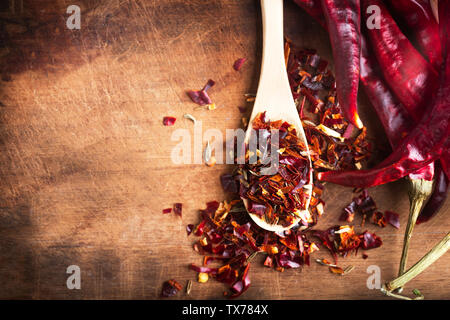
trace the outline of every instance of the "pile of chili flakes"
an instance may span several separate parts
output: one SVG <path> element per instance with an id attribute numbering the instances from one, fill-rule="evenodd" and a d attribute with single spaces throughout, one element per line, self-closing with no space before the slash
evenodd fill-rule
<path id="1" fill-rule="evenodd" d="M 264 266 L 283 272 L 285 269 L 298 268 L 310 264 L 310 255 L 319 249 L 315 243 L 308 239 L 307 234 L 316 237 L 330 251 L 336 262 L 338 255 L 345 256 L 349 253 L 379 247 L 382 243 L 381 238 L 367 231 L 357 235 L 352 226 L 335 226 L 324 231 L 311 230 L 323 213 L 325 204 L 321 197 L 325 186 L 315 179 L 311 196 L 309 210 L 311 217 L 306 223 L 301 223 L 284 232 L 269 232 L 256 225 L 249 216 L 241 199 L 221 202 L 214 201 L 207 203 L 206 209 L 200 211 L 201 222 L 195 226 L 191 224 L 186 227 L 187 235 L 193 234 L 199 238 L 194 244 L 193 249 L 204 257 L 202 265 L 191 264 L 190 268 L 198 273 L 199 282 L 206 282 L 210 277 L 229 286 L 229 290 L 223 294 L 231 298 L 238 297 L 250 287 L 249 269 L 253 259 L 258 255 L 264 254 Z M 336 96 L 336 88 L 334 76 L 327 68 L 328 63 L 317 55 L 316 50 L 296 50 L 291 48 L 290 43 L 286 42 L 286 62 L 291 89 L 303 123 L 313 163 L 313 175 L 321 171 L 336 170 L 360 169 L 365 161 L 369 159 L 371 154 L 371 143 L 367 140 L 365 128 L 357 130 L 343 118 Z M 238 168 L 231 174 L 225 174 L 220 177 L 224 190 L 233 193 L 238 197 L 247 194 L 250 183 L 243 185 L 243 171 Z M 334 274 L 337 266 L 331 265 Z M 285 124 L 277 123 L 281 127 Z"/>
<path id="2" fill-rule="evenodd" d="M 298 50 L 290 46 L 289 40 L 285 44 L 285 52 L 288 57 L 287 62 L 288 77 L 293 95 L 302 121 L 311 152 L 315 173 L 330 170 L 348 170 L 361 169 L 364 161 L 370 159 L 372 145 L 366 137 L 366 128 L 359 130 L 344 119 L 336 95 L 336 84 L 334 76 L 327 67 L 328 63 L 317 54 L 315 50 Z"/>

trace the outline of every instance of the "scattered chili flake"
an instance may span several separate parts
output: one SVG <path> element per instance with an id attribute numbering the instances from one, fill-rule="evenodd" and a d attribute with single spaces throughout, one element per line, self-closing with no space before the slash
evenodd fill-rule
<path id="1" fill-rule="evenodd" d="M 165 208 L 167 209 L 163 209 L 162 213 L 164 214 L 168 214 L 172 212 L 172 208 Z"/>
<path id="2" fill-rule="evenodd" d="M 382 241 L 380 237 L 376 236 L 376 234 L 374 233 L 370 233 L 369 231 L 365 231 L 364 233 L 359 236 L 361 240 L 361 248 L 366 250 L 376 248 L 381 246 L 382 245 Z"/>
<path id="3" fill-rule="evenodd" d="M 247 59 L 245 58 L 240 58 L 236 60 L 233 65 L 234 70 L 238 71 L 240 70 Z"/>
<path id="4" fill-rule="evenodd" d="M 345 257 L 348 253 L 353 252 L 357 253 L 359 248 L 366 250 L 379 247 L 383 244 L 381 238 L 367 231 L 359 235 L 354 232 L 353 226 L 334 226 L 324 231 L 316 230 L 313 231 L 313 235 L 319 238 L 324 246 L 329 250 L 333 257 L 336 265 L 338 255 Z"/>
<path id="5" fill-rule="evenodd" d="M 188 236 L 193 232 L 194 228 L 194 224 L 188 224 L 186 227 L 186 231 Z"/>
<path id="6" fill-rule="evenodd" d="M 384 216 L 383 213 L 379 212 L 380 211 L 375 211 L 372 216 L 372 222 L 377 225 L 383 228 L 386 226 L 386 221 Z"/>
<path id="7" fill-rule="evenodd" d="M 171 297 L 177 294 L 182 288 L 182 286 L 176 281 L 172 279 L 163 283 L 161 294 L 162 297 Z"/>
<path id="8" fill-rule="evenodd" d="M 316 262 L 324 266 L 335 267 L 337 266 L 333 264 L 332 263 L 325 259 L 316 259 Z"/>
<path id="9" fill-rule="evenodd" d="M 231 174 L 222 174 L 220 177 L 221 184 L 224 191 L 233 193 L 237 193 L 239 189 L 239 187 L 238 183 L 235 179 L 235 176 Z"/>
<path id="10" fill-rule="evenodd" d="M 394 227 L 398 229 L 400 228 L 400 225 L 399 214 L 396 213 L 391 211 L 385 211 L 385 217 L 386 221 Z"/>
<path id="11" fill-rule="evenodd" d="M 209 278 L 208 273 L 204 273 L 200 272 L 199 274 L 198 272 L 198 282 L 201 283 L 205 283 L 207 282 Z"/>
<path id="12" fill-rule="evenodd" d="M 175 203 L 173 209 L 174 213 L 180 216 L 181 218 L 182 216 L 182 204 L 180 203 Z"/>
<path id="13" fill-rule="evenodd" d="M 191 90 L 187 91 L 187 93 L 193 102 L 197 103 L 199 105 L 208 105 L 212 104 L 212 101 L 207 93 L 208 89 L 215 85 L 215 83 L 213 80 L 209 79 L 205 86 L 200 90 Z"/>
<path id="14" fill-rule="evenodd" d="M 280 233 L 269 232 L 257 226 L 249 216 L 241 200 L 236 201 L 219 203 L 215 201 L 207 203 L 206 209 L 200 211 L 201 220 L 194 230 L 194 234 L 200 238 L 196 244 L 197 251 L 204 256 L 203 267 L 191 264 L 190 268 L 199 273 L 204 273 L 218 281 L 229 285 L 230 292 L 228 296 L 232 298 L 238 296 L 248 289 L 250 282 L 248 271 L 250 262 L 258 254 L 266 254 L 264 265 L 281 272 L 286 268 L 299 268 L 305 265 L 309 265 L 309 255 L 318 249 L 316 245 L 308 240 L 299 227 Z M 217 268 L 205 267 L 213 260 L 220 264 Z"/>
<path id="15" fill-rule="evenodd" d="M 166 126 L 173 126 L 175 124 L 176 120 L 176 118 L 174 117 L 167 116 L 163 118 L 163 125 Z"/>
<path id="16" fill-rule="evenodd" d="M 190 295 L 192 288 L 192 281 L 190 280 L 188 280 L 186 290 L 186 294 L 189 295 Z"/>
<path id="17" fill-rule="evenodd" d="M 368 255 L 366 254 L 362 254 L 362 258 L 365 259 L 369 258 L 368 257 Z"/>
<path id="18" fill-rule="evenodd" d="M 329 269 L 331 273 L 343 275 L 344 274 L 344 270 L 340 267 L 336 266 L 330 266 Z"/>

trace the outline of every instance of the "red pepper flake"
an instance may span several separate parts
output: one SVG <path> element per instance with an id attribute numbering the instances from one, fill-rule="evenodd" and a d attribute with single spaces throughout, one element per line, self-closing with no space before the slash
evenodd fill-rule
<path id="1" fill-rule="evenodd" d="M 342 275 L 344 274 L 344 270 L 340 267 L 336 266 L 330 266 L 329 269 L 331 273 L 336 274 Z"/>
<path id="2" fill-rule="evenodd" d="M 170 297 L 175 296 L 178 292 L 178 291 L 182 290 L 182 286 L 176 281 L 172 279 L 163 283 L 161 294 L 162 297 Z"/>
<path id="3" fill-rule="evenodd" d="M 182 217 L 182 204 L 180 203 L 175 203 L 173 209 L 174 213 L 179 216 Z"/>
<path id="4" fill-rule="evenodd" d="M 368 255 L 366 254 L 362 254 L 362 258 L 365 259 L 369 258 L 368 257 Z"/>
<path id="5" fill-rule="evenodd" d="M 372 222 L 377 225 L 383 228 L 386 226 L 386 221 L 384 216 L 383 213 L 379 212 L 380 211 L 375 211 L 372 216 Z"/>
<path id="6" fill-rule="evenodd" d="M 376 236 L 376 234 L 375 233 L 371 233 L 367 231 L 364 232 L 364 233 L 359 236 L 361 240 L 361 248 L 366 250 L 376 248 L 381 246 L 382 245 L 382 241 L 380 237 Z"/>
<path id="7" fill-rule="evenodd" d="M 237 182 L 235 179 L 234 175 L 228 174 L 224 174 L 220 176 L 220 178 L 221 184 L 225 192 L 237 193 L 239 189 L 239 187 Z"/>
<path id="8" fill-rule="evenodd" d="M 167 209 L 163 209 L 162 213 L 164 214 L 168 214 L 172 212 L 172 208 L 165 208 Z"/>
<path id="9" fill-rule="evenodd" d="M 234 70 L 238 71 L 240 70 L 247 59 L 245 58 L 240 58 L 236 60 L 233 65 Z"/>
<path id="10" fill-rule="evenodd" d="M 385 211 L 385 217 L 386 221 L 394 227 L 398 229 L 400 228 L 400 225 L 399 214 L 396 213 L 391 211 Z"/>
<path id="11" fill-rule="evenodd" d="M 212 101 L 207 93 L 208 89 L 215 85 L 215 83 L 213 80 L 209 79 L 205 86 L 200 90 L 191 90 L 187 91 L 188 96 L 190 97 L 193 102 L 203 106 L 204 105 L 211 105 Z"/>
<path id="12" fill-rule="evenodd" d="M 186 231 L 188 236 L 192 233 L 194 229 L 194 225 L 192 224 L 188 224 L 186 227 Z"/>
<path id="13" fill-rule="evenodd" d="M 174 117 L 167 116 L 163 118 L 163 125 L 166 126 L 173 126 L 175 124 L 176 120 L 176 118 Z"/>

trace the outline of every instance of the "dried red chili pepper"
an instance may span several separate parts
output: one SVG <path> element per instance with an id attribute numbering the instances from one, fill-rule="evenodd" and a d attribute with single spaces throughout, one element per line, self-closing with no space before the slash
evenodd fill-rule
<path id="1" fill-rule="evenodd" d="M 168 214 L 172 212 L 172 208 L 165 208 L 167 209 L 163 209 L 162 213 L 164 214 Z"/>
<path id="2" fill-rule="evenodd" d="M 401 21 L 405 22 L 409 29 L 413 32 L 415 39 L 427 57 L 429 61 L 433 66 L 438 71 L 442 63 L 442 56 L 441 45 L 439 37 L 439 28 L 437 23 L 433 16 L 430 4 L 428 0 L 388 0 L 389 4 L 394 10 Z"/>
<path id="3" fill-rule="evenodd" d="M 346 172 L 326 172 L 317 174 L 320 180 L 327 181 L 349 186 L 369 187 L 393 181 L 412 173 L 439 158 L 443 152 L 443 150 L 448 151 L 450 144 L 449 134 L 450 98 L 450 50 L 446 49 L 450 47 L 448 34 L 450 30 L 441 30 L 441 36 L 444 55 L 444 63 L 441 69 L 440 82 L 439 90 L 433 99 L 429 111 L 419 123 L 388 158 L 375 168 L 371 170 L 365 170 Z M 444 169 L 448 165 L 445 159 L 442 161 Z"/>
<path id="4" fill-rule="evenodd" d="M 433 192 L 421 212 L 418 218 L 416 223 L 419 224 L 427 221 L 431 218 L 437 213 L 444 203 L 447 197 L 448 192 L 449 180 L 445 173 L 442 169 L 439 163 L 436 164 L 435 183 Z"/>
<path id="5" fill-rule="evenodd" d="M 408 111 L 411 117 L 418 122 L 422 117 L 425 110 L 424 106 L 429 101 L 432 94 L 438 84 L 438 77 L 436 72 L 433 68 L 413 46 L 399 28 L 383 3 L 379 0 L 363 0 L 363 11 L 367 20 L 370 15 L 367 11 L 367 7 L 371 5 L 377 5 L 380 9 L 380 29 L 377 28 L 367 29 L 370 41 L 386 81 L 397 97 Z"/>
<path id="6" fill-rule="evenodd" d="M 321 2 L 332 46 L 335 65 L 337 84 L 337 93 L 343 113 L 347 120 L 360 129 L 363 127 L 357 111 L 357 96 L 359 83 L 360 63 L 360 0 L 349 0 L 345 1 L 339 0 L 322 0 Z"/>
<path id="7" fill-rule="evenodd" d="M 405 136 L 411 131 L 416 122 L 409 116 L 401 103 L 391 93 L 389 88 L 385 85 L 384 80 L 381 75 L 381 71 L 377 65 L 374 58 L 370 53 L 368 44 L 362 35 L 361 44 L 362 48 L 361 53 L 361 81 L 368 96 L 384 128 L 391 146 L 394 150 Z M 414 173 L 409 175 L 411 181 L 423 179 L 430 181 L 434 176 L 434 163 L 432 163 Z M 411 208 L 419 206 L 418 203 L 422 199 L 411 197 Z M 413 194 L 417 193 L 415 189 L 422 185 L 413 183 L 409 185 Z M 439 189 L 435 188 L 434 193 L 439 193 Z M 431 194 L 433 198 L 439 196 Z M 433 215 L 429 210 L 428 215 Z"/>

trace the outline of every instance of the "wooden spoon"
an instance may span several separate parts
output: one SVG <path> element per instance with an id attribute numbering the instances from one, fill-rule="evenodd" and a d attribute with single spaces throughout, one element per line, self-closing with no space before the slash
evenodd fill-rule
<path id="1" fill-rule="evenodd" d="M 249 143 L 253 121 L 258 114 L 265 111 L 268 118 L 273 121 L 281 119 L 295 126 L 299 137 L 308 149 L 308 145 L 300 118 L 293 98 L 288 80 L 285 63 L 284 50 L 283 25 L 283 0 L 261 0 L 262 17 L 263 27 L 263 50 L 261 71 L 256 98 L 246 134 L 245 139 L 245 143 Z M 254 213 L 248 212 L 255 223 L 262 228 L 270 231 L 279 232 L 289 229 L 296 225 L 301 219 L 297 217 L 295 221 L 292 225 L 285 227 L 278 225 L 269 224 Z M 311 174 L 310 179 L 310 184 L 303 186 L 311 197 L 312 191 L 312 170 L 310 170 Z M 248 199 L 243 199 L 244 205 L 248 210 Z M 305 210 L 308 210 L 310 200 L 308 199 Z M 309 164 L 311 166 L 311 160 L 309 156 L 309 151 L 307 148 Z"/>

